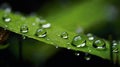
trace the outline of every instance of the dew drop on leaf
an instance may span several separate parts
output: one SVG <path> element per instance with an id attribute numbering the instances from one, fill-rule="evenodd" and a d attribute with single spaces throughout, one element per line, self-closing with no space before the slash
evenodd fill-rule
<path id="1" fill-rule="evenodd" d="M 63 32 L 61 35 L 61 38 L 67 39 L 68 37 L 68 33 L 67 32 Z"/>
<path id="2" fill-rule="evenodd" d="M 7 22 L 11 22 L 11 18 L 6 16 L 5 15 L 2 19 L 4 20 L 2 21 L 9 23 Z"/>
<path id="3" fill-rule="evenodd" d="M 104 41 L 102 40 L 95 40 L 93 43 L 93 47 L 97 49 L 103 50 L 106 49 L 106 45 Z"/>
<path id="4" fill-rule="evenodd" d="M 50 28 L 51 26 L 51 24 L 49 23 L 45 23 L 47 24 L 42 24 L 42 28 Z"/>
<path id="5" fill-rule="evenodd" d="M 45 29 L 39 28 L 38 30 L 37 28 L 35 35 L 38 37 L 42 38 L 47 36 L 47 31 Z"/>
<path id="6" fill-rule="evenodd" d="M 28 32 L 28 27 L 25 25 L 23 25 L 22 27 L 21 25 L 20 32 L 24 34 Z"/>
<path id="7" fill-rule="evenodd" d="M 90 33 L 87 34 L 88 40 L 93 41 L 95 39 L 93 35 Z"/>
<path id="8" fill-rule="evenodd" d="M 76 47 L 85 47 L 86 45 L 86 41 L 82 36 L 78 35 L 74 37 L 71 44 Z"/>

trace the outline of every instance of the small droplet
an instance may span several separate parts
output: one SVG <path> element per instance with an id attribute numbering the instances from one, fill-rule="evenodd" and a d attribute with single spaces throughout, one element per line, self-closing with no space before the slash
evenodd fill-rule
<path id="1" fill-rule="evenodd" d="M 46 40 L 50 40 L 48 37 Z"/>
<path id="2" fill-rule="evenodd" d="M 118 53 L 119 51 L 118 47 L 118 43 L 115 41 L 113 41 L 112 46 L 112 52 L 114 53 Z"/>
<path id="3" fill-rule="evenodd" d="M 87 34 L 88 40 L 90 40 L 91 41 L 95 39 L 93 35 L 90 33 Z"/>
<path id="4" fill-rule="evenodd" d="M 28 32 L 28 27 L 25 25 L 23 25 L 22 27 L 21 25 L 20 32 L 24 34 Z"/>
<path id="5" fill-rule="evenodd" d="M 80 56 L 80 53 L 76 52 L 75 54 L 76 56 Z"/>
<path id="6" fill-rule="evenodd" d="M 68 50 L 72 48 L 68 47 L 67 47 Z"/>
<path id="7" fill-rule="evenodd" d="M 59 48 L 57 45 L 56 48 Z"/>
<path id="8" fill-rule="evenodd" d="M 92 37 L 88 37 L 89 40 L 94 40 L 94 37 L 90 36 Z"/>
<path id="9" fill-rule="evenodd" d="M 47 36 L 47 33 L 45 29 L 40 28 L 38 29 L 37 30 L 35 34 L 36 36 L 42 38 Z"/>
<path id="10" fill-rule="evenodd" d="M 119 51 L 117 47 L 113 47 L 112 53 L 113 52 L 114 53 L 118 53 Z"/>
<path id="11" fill-rule="evenodd" d="M 85 60 L 89 61 L 91 58 L 90 54 L 86 53 L 85 54 L 85 58 L 84 56 Z"/>
<path id="12" fill-rule="evenodd" d="M 2 18 L 4 22 L 11 22 L 11 18 L 9 17 L 4 17 Z"/>
<path id="13" fill-rule="evenodd" d="M 86 35 L 89 37 L 94 35 L 90 33 L 89 33 Z"/>
<path id="14" fill-rule="evenodd" d="M 67 39 L 68 37 L 68 33 L 67 32 L 63 32 L 61 35 L 61 38 Z"/>
<path id="15" fill-rule="evenodd" d="M 88 52 L 91 52 L 93 50 L 88 50 Z"/>
<path id="16" fill-rule="evenodd" d="M 106 48 L 106 45 L 104 41 L 102 40 L 96 40 L 93 42 L 93 46 L 94 48 L 102 50 Z"/>
<path id="17" fill-rule="evenodd" d="M 26 39 L 26 36 L 24 35 L 21 36 L 23 37 L 21 38 Z"/>
<path id="18" fill-rule="evenodd" d="M 42 28 L 50 28 L 51 26 L 51 24 L 49 23 L 45 23 L 47 24 L 42 24 Z"/>
<path id="19" fill-rule="evenodd" d="M 79 36 L 75 36 L 72 41 L 72 45 L 76 47 L 85 47 L 86 45 L 86 41 L 82 36 L 78 35 Z"/>

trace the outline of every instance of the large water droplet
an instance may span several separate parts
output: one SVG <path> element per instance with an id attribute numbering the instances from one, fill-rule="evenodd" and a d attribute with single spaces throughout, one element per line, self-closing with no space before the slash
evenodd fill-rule
<path id="1" fill-rule="evenodd" d="M 24 34 L 28 32 L 28 27 L 25 25 L 23 25 L 22 27 L 21 25 L 20 32 Z"/>
<path id="2" fill-rule="evenodd" d="M 61 35 L 61 38 L 67 39 L 68 37 L 68 33 L 67 32 L 63 32 Z"/>
<path id="3" fill-rule="evenodd" d="M 102 50 L 106 48 L 106 45 L 104 41 L 102 40 L 96 40 L 93 42 L 93 46 L 94 48 Z"/>
<path id="4" fill-rule="evenodd" d="M 91 59 L 91 55 L 87 53 L 85 53 L 85 58 L 84 56 L 85 60 L 89 61 Z"/>
<path id="5" fill-rule="evenodd" d="M 86 45 L 86 41 L 83 37 L 83 36 L 78 35 L 74 37 L 72 41 L 72 45 L 76 47 L 85 47 Z"/>
<path id="6" fill-rule="evenodd" d="M 6 16 L 5 16 L 2 18 L 4 22 L 11 22 L 11 18 Z"/>
<path id="7" fill-rule="evenodd" d="M 36 36 L 42 38 L 47 36 L 47 31 L 44 29 L 41 28 L 37 29 L 37 30 L 35 34 Z"/>
<path id="8" fill-rule="evenodd" d="M 47 24 L 42 24 L 42 28 L 50 28 L 51 26 L 51 24 L 49 23 L 45 23 Z"/>

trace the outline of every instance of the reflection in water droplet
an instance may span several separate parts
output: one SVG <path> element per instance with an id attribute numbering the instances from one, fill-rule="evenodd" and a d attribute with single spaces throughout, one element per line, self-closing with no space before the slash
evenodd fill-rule
<path id="1" fill-rule="evenodd" d="M 89 61 L 91 59 L 91 55 L 87 53 L 85 53 L 85 58 L 84 56 L 85 60 Z"/>
<path id="2" fill-rule="evenodd" d="M 96 40 L 93 42 L 93 46 L 94 48 L 102 50 L 106 48 L 106 45 L 104 41 L 102 40 Z"/>
<path id="3" fill-rule="evenodd" d="M 76 47 L 85 47 L 86 45 L 86 41 L 82 36 L 78 35 L 79 36 L 75 36 L 72 41 L 72 45 Z"/>
<path id="4" fill-rule="evenodd" d="M 20 32 L 24 34 L 28 32 L 28 27 L 25 25 L 23 25 L 22 27 L 21 25 Z"/>
<path id="5" fill-rule="evenodd" d="M 67 32 L 63 32 L 61 35 L 61 38 L 67 39 L 68 37 L 68 33 Z"/>
<path id="6" fill-rule="evenodd" d="M 11 18 L 9 17 L 4 17 L 2 18 L 4 22 L 11 22 Z"/>
<path id="7" fill-rule="evenodd" d="M 45 24 L 42 24 L 42 28 L 50 28 L 51 26 L 51 24 L 49 23 Z"/>
<path id="8" fill-rule="evenodd" d="M 35 34 L 36 36 L 42 38 L 47 36 L 47 31 L 44 29 L 41 28 L 37 29 L 37 30 Z"/>

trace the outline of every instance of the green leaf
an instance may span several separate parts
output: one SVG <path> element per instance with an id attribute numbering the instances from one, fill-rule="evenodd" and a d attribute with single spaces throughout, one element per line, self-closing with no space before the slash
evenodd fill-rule
<path id="1" fill-rule="evenodd" d="M 82 34 L 81 35 L 85 36 L 84 39 L 87 40 L 87 47 L 82 48 L 78 48 L 71 45 L 72 39 L 73 41 L 74 36 L 79 35 L 73 32 L 69 32 L 71 31 L 64 29 L 61 27 L 57 25 L 51 23 L 51 27 L 47 29 L 46 28 L 47 34 L 47 36 L 43 38 L 40 38 L 36 36 L 35 35 L 37 29 L 40 28 L 40 22 L 39 24 L 36 20 L 36 18 L 38 19 L 38 17 L 28 17 L 24 17 L 27 19 L 23 20 L 23 17 L 25 16 L 19 15 L 17 15 L 13 13 L 8 14 L 7 17 L 8 17 L 12 20 L 9 22 L 5 22 L 3 18 L 5 14 L 4 11 L 1 10 L 0 13 L 0 27 L 2 27 L 6 29 L 21 35 L 23 35 L 33 39 L 37 40 L 41 42 L 45 42 L 44 43 L 52 45 L 61 47 L 66 48 L 70 48 L 72 50 L 85 52 L 96 55 L 105 59 L 110 59 L 110 43 L 108 41 L 104 40 L 105 41 L 106 49 L 107 50 L 98 50 L 94 48 L 93 49 L 92 43 L 93 42 L 89 41 L 86 39 L 87 37 L 86 35 Z M 28 27 L 28 33 L 23 34 L 22 32 L 21 34 L 21 26 L 22 26 L 25 25 Z M 64 32 L 67 32 L 68 33 L 68 37 L 70 38 L 66 39 L 62 38 L 59 36 L 57 35 L 62 35 L 60 34 Z M 34 23 L 35 23 L 35 25 L 31 25 Z"/>

